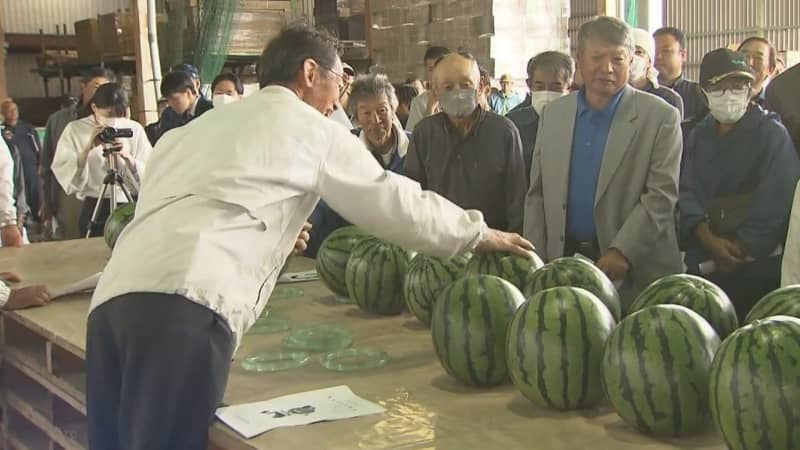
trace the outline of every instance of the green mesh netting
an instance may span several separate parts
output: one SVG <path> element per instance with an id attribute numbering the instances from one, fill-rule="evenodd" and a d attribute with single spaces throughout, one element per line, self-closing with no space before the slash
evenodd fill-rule
<path id="1" fill-rule="evenodd" d="M 233 19 L 239 0 L 202 0 L 200 4 L 200 19 L 195 47 L 194 62 L 200 73 L 201 79 L 207 82 L 214 78 L 222 69 L 226 59 L 232 31 Z"/>

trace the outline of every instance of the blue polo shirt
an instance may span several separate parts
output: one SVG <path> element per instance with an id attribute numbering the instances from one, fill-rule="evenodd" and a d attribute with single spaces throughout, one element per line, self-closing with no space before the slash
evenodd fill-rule
<path id="1" fill-rule="evenodd" d="M 613 119 L 625 89 L 621 89 L 603 110 L 593 110 L 586 100 L 585 87 L 579 93 L 572 145 L 570 163 L 566 234 L 569 239 L 581 241 L 596 239 L 596 226 L 594 216 L 594 206 L 599 175 Z"/>

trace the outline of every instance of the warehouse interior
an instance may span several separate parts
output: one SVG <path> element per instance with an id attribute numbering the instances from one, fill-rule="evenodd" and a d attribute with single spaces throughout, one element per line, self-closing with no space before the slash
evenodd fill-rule
<path id="1" fill-rule="evenodd" d="M 800 450 L 800 94 L 800 0 L 0 0 L 0 433 L 0 450 L 241 450 L 282 449 L 579 450 Z"/>

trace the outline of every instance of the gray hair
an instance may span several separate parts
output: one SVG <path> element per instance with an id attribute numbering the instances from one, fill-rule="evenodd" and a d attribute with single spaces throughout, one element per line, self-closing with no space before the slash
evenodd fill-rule
<path id="1" fill-rule="evenodd" d="M 624 22 L 616 18 L 607 16 L 601 16 L 593 20 L 585 23 L 579 28 L 578 43 L 578 55 L 585 49 L 587 41 L 592 40 L 599 40 L 609 44 L 622 46 L 628 49 L 630 55 L 633 55 L 635 50 L 633 36 L 630 27 Z"/>
<path id="2" fill-rule="evenodd" d="M 398 106 L 398 101 L 394 87 L 385 74 L 375 73 L 360 76 L 355 79 L 351 86 L 348 108 L 348 112 L 351 117 L 357 116 L 358 106 L 361 101 L 368 98 L 375 98 L 385 94 L 393 113 Z"/>

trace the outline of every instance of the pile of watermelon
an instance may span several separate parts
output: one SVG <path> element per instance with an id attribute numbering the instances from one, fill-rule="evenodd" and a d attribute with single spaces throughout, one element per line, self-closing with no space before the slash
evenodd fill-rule
<path id="1" fill-rule="evenodd" d="M 409 309 L 421 322 L 431 327 L 434 349 L 446 374 L 468 386 L 489 387 L 511 381 L 524 397 L 540 407 L 561 410 L 588 409 L 609 403 L 623 421 L 640 432 L 656 436 L 678 437 L 700 432 L 712 420 L 732 450 L 800 448 L 800 320 L 800 285 L 776 290 L 757 303 L 740 327 L 733 304 L 724 291 L 710 281 L 690 275 L 672 275 L 656 281 L 639 294 L 624 316 L 619 295 L 611 280 L 592 263 L 582 258 L 564 257 L 545 264 L 533 254 L 530 259 L 501 253 L 458 256 L 448 260 L 412 253 L 351 227 L 333 234 L 321 249 L 316 263 L 322 279 L 336 294 L 349 296 L 367 313 L 389 315 Z"/>

